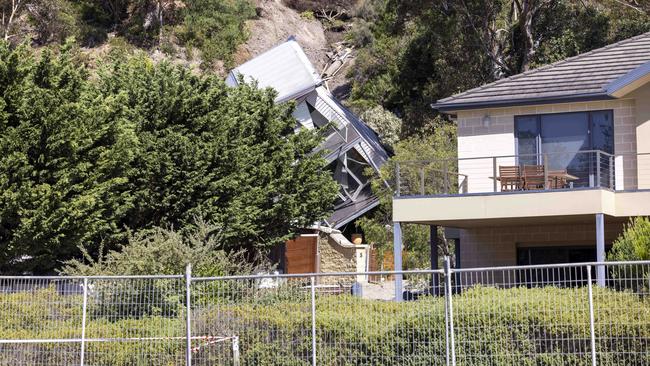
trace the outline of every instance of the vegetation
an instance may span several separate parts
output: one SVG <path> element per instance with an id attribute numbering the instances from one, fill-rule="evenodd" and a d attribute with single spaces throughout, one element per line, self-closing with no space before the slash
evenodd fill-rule
<path id="1" fill-rule="evenodd" d="M 183 22 L 176 27 L 173 32 L 181 41 L 181 45 L 201 49 L 203 61 L 209 64 L 216 60 L 222 60 L 232 66 L 232 56 L 237 46 L 247 40 L 248 35 L 243 22 L 255 16 L 255 10 L 250 1 L 244 0 L 194 0 L 187 3 L 186 9 L 182 12 Z"/>
<path id="2" fill-rule="evenodd" d="M 134 46 L 146 49 L 156 47 L 164 49 L 172 41 L 178 41 L 178 46 L 200 50 L 205 66 L 209 66 L 215 61 L 219 60 L 229 64 L 237 46 L 247 40 L 247 34 L 244 22 L 256 16 L 255 10 L 250 0 L 193 0 L 189 1 L 167 0 L 0 0 L 0 10 L 2 21 L 0 25 L 0 32 L 5 40 L 17 44 L 28 40 L 38 45 L 62 43 L 67 37 L 75 37 L 81 45 L 91 47 L 102 45 L 111 35 L 124 38 Z"/>
<path id="3" fill-rule="evenodd" d="M 478 286 L 453 296 L 456 356 L 459 363 L 478 365 L 591 365 L 588 296 L 586 288 L 561 289 L 552 287 L 499 289 Z M 403 303 L 366 300 L 346 295 L 318 297 L 316 301 L 318 364 L 391 365 L 407 356 L 411 365 L 445 365 L 445 315 L 443 298 L 429 297 Z M 193 325 L 199 334 L 239 336 L 242 365 L 310 365 L 311 344 L 309 294 L 304 291 L 271 303 L 242 298 L 236 300 L 225 297 L 226 292 L 206 293 L 193 309 Z M 650 318 L 649 300 L 627 292 L 619 292 L 595 287 L 594 292 L 595 333 L 599 365 L 647 365 L 650 361 L 644 342 L 650 335 L 647 323 L 638 320 Z M 0 308 L 0 330 L 7 339 L 79 337 L 82 300 L 79 295 L 60 295 L 51 287 L 28 293 L 1 294 L 0 302 L 7 305 Z M 178 312 L 169 312 L 167 307 L 157 315 L 139 317 L 137 312 L 122 318 L 96 311 L 98 304 L 91 296 L 88 307 L 86 338 L 122 337 L 128 332 L 129 337 L 183 337 L 185 317 L 181 296 L 177 300 Z M 86 343 L 86 358 L 89 362 L 116 365 L 147 365 L 154 356 L 156 365 L 180 364 L 185 351 L 184 343 L 179 341 L 143 343 L 138 342 Z M 21 353 L 20 348 L 9 346 L 0 355 L 0 362 L 10 364 L 43 362 L 49 364 L 65 363 L 62 357 L 79 352 L 78 344 L 64 345 L 41 345 Z M 229 342 L 208 345 L 198 339 L 194 344 L 198 349 L 193 358 L 207 364 L 227 364 L 231 358 Z"/>
<path id="4" fill-rule="evenodd" d="M 631 220 L 627 225 L 623 233 L 614 243 L 612 249 L 609 254 L 609 260 L 616 261 L 650 260 L 650 220 L 646 217 L 638 217 Z"/>
<path id="5" fill-rule="evenodd" d="M 372 124 L 384 139 L 394 145 L 396 154 L 382 171 L 381 178 L 393 183 L 396 161 L 456 158 L 454 126 L 447 116 L 440 116 L 430 105 L 435 101 L 478 86 L 646 32 L 650 30 L 650 17 L 647 9 L 636 1 L 512 0 L 485 1 L 480 0 L 418 1 L 366 0 L 357 8 L 354 26 L 347 36 L 349 42 L 358 47 L 358 56 L 349 76 L 352 86 L 350 103 L 372 122 L 377 110 L 385 110 L 402 120 L 398 138 L 394 137 L 394 130 L 384 128 L 385 124 Z M 392 230 L 385 227 L 391 224 L 391 190 L 386 190 L 380 179 L 372 186 L 383 201 L 380 209 L 358 222 L 367 240 L 382 248 L 391 246 Z M 429 228 L 406 225 L 403 232 L 408 266 L 428 266 L 429 250 Z M 428 193 L 441 193 L 445 177 L 440 173 L 442 162 L 422 167 L 402 165 L 403 189 L 419 188 L 419 168 L 425 168 Z M 443 233 L 438 232 L 443 245 L 438 251 L 445 254 L 450 252 L 451 243 L 446 243 Z M 453 184 L 458 183 L 454 175 L 447 179 Z"/>
<path id="6" fill-rule="evenodd" d="M 456 155 L 456 130 L 454 126 L 439 119 L 431 133 L 409 137 L 398 142 L 394 146 L 395 155 L 380 170 L 379 176 L 374 176 L 371 182 L 373 191 L 380 198 L 380 205 L 372 214 L 360 219 L 358 224 L 363 231 L 368 242 L 373 243 L 380 253 L 391 248 L 393 244 L 392 225 L 392 199 L 397 185 L 396 166 L 400 164 L 400 183 L 405 194 L 408 189 L 414 189 L 414 193 L 418 193 L 422 176 L 426 177 L 425 188 L 427 194 L 442 193 L 444 189 L 444 160 L 450 162 L 446 168 L 450 172 L 447 176 L 450 188 L 457 187 L 458 181 L 453 172 L 457 171 L 455 159 Z M 404 224 L 403 229 L 403 242 L 406 253 L 404 263 L 405 268 L 428 268 L 430 247 L 429 242 L 429 227 L 425 225 L 414 225 Z M 453 254 L 441 230 L 439 234 L 442 244 L 438 252 L 443 255 L 449 255 Z M 390 183 L 387 188 L 384 182 Z"/>
<path id="7" fill-rule="evenodd" d="M 603 46 L 650 30 L 650 19 L 647 12 L 628 6 L 617 0 L 595 1 L 551 0 L 500 0 L 496 1 L 476 0 L 422 1 L 368 0 L 357 10 L 358 20 L 348 38 L 360 49 L 351 77 L 352 85 L 352 103 L 363 108 L 371 108 L 378 104 L 404 118 L 403 136 L 430 131 L 436 114 L 429 105 L 437 100 L 482 84 Z"/>
<path id="8" fill-rule="evenodd" d="M 155 228 L 134 233 L 128 233 L 128 241 L 120 249 L 100 254 L 99 258 L 95 258 L 85 251 L 85 260 L 73 259 L 68 261 L 61 271 L 62 274 L 75 276 L 112 275 L 147 275 L 151 274 L 168 275 L 175 275 L 184 273 L 187 264 L 192 264 L 192 275 L 197 276 L 219 276 L 254 273 L 256 269 L 255 265 L 247 260 L 246 253 L 242 251 L 228 252 L 222 249 L 221 227 L 200 221 L 183 234 L 169 229 Z"/>
<path id="9" fill-rule="evenodd" d="M 73 44 L 67 44 L 57 53 L 47 50 L 37 57 L 26 47 L 12 48 L 3 43 L 0 47 L 0 231 L 0 271 L 4 273 L 46 273 L 59 266 L 61 261 L 82 257 L 78 246 L 84 246 L 90 255 L 97 258 L 101 248 L 112 249 L 127 240 L 127 233 L 159 227 L 174 227 L 182 231 L 192 226 L 196 217 L 221 227 L 220 248 L 231 252 L 246 248 L 251 256 L 289 238 L 293 231 L 326 216 L 336 193 L 336 185 L 324 168 L 324 160 L 312 151 L 320 141 L 316 134 L 306 131 L 294 135 L 295 120 L 291 116 L 292 105 L 277 106 L 274 102 L 275 92 L 250 86 L 229 89 L 218 76 L 208 75 L 199 76 L 166 63 L 154 64 L 143 55 L 130 56 L 118 54 L 104 61 L 96 75 L 91 76 Z"/>

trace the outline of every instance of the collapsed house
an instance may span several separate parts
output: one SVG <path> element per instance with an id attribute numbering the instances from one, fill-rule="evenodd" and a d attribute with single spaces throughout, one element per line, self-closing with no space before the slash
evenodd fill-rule
<path id="1" fill-rule="evenodd" d="M 321 129 L 326 138 L 317 149 L 324 151 L 328 166 L 340 188 L 333 214 L 324 222 L 319 224 L 308 234 L 304 234 L 286 244 L 280 259 L 281 265 L 287 273 L 294 273 L 341 270 L 363 270 L 368 268 L 369 249 L 358 240 L 353 244 L 350 237 L 342 235 L 346 226 L 377 206 L 380 200 L 372 194 L 369 179 L 364 172 L 368 167 L 377 172 L 389 157 L 375 132 L 334 98 L 298 43 L 291 38 L 285 42 L 239 66 L 230 72 L 226 81 L 229 86 L 237 86 L 242 79 L 246 83 L 255 81 L 260 88 L 271 87 L 277 91 L 276 103 L 295 101 L 296 108 L 293 114 L 296 119 L 296 131 L 302 128 Z"/>

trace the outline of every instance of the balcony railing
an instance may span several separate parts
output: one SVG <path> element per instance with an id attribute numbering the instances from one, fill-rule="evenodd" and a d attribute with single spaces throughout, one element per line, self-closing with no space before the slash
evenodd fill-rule
<path id="1" fill-rule="evenodd" d="M 614 190 L 627 190 L 650 189 L 650 153 L 636 154 L 611 154 L 598 150 L 585 151 L 476 157 L 448 160 L 408 161 L 396 163 L 395 180 L 396 196 L 431 195 L 452 195 L 474 193 L 488 193 L 560 190 L 599 188 Z"/>

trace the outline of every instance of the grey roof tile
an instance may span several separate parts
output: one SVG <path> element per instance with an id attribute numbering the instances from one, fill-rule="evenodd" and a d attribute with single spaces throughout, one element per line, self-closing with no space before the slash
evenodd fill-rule
<path id="1" fill-rule="evenodd" d="M 608 96 L 607 91 L 608 85 L 650 61 L 650 32 L 610 45 L 504 79 L 439 100 L 434 107 L 444 111 L 472 108 L 499 104 L 504 105 L 545 100 L 589 96 L 595 98 L 604 98 Z"/>

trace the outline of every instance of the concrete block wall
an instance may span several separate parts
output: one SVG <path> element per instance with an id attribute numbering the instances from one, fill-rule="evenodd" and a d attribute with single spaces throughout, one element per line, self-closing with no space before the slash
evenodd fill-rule
<path id="1" fill-rule="evenodd" d="M 595 216 L 593 224 L 559 224 L 537 225 L 525 225 L 494 227 L 483 227 L 464 229 L 460 229 L 460 239 L 461 267 L 466 268 L 494 266 L 508 266 L 517 264 L 517 246 L 524 246 L 574 246 L 582 245 L 595 247 L 596 241 Z M 617 222 L 608 222 L 606 217 L 605 234 L 606 245 L 610 245 L 623 231 L 623 223 Z"/>
<path id="2" fill-rule="evenodd" d="M 615 154 L 635 154 L 637 150 L 637 136 L 636 99 L 631 98 L 627 99 L 590 102 L 568 103 L 544 105 L 470 110 L 457 112 L 458 120 L 458 159 L 490 156 L 515 155 L 516 151 L 514 131 L 514 116 L 525 115 L 559 113 L 598 110 L 613 110 L 614 119 L 615 147 Z M 493 166 L 492 159 L 480 159 L 478 160 L 459 160 L 459 172 L 468 175 L 468 191 L 472 193 L 493 192 Z M 636 156 L 628 155 L 623 158 L 623 166 L 617 166 L 617 176 L 624 176 L 624 189 L 635 189 L 637 185 L 637 175 Z M 497 165 L 514 165 L 515 158 L 502 158 L 497 161 Z M 483 120 L 485 115 L 490 116 L 491 121 L 487 126 Z"/>

